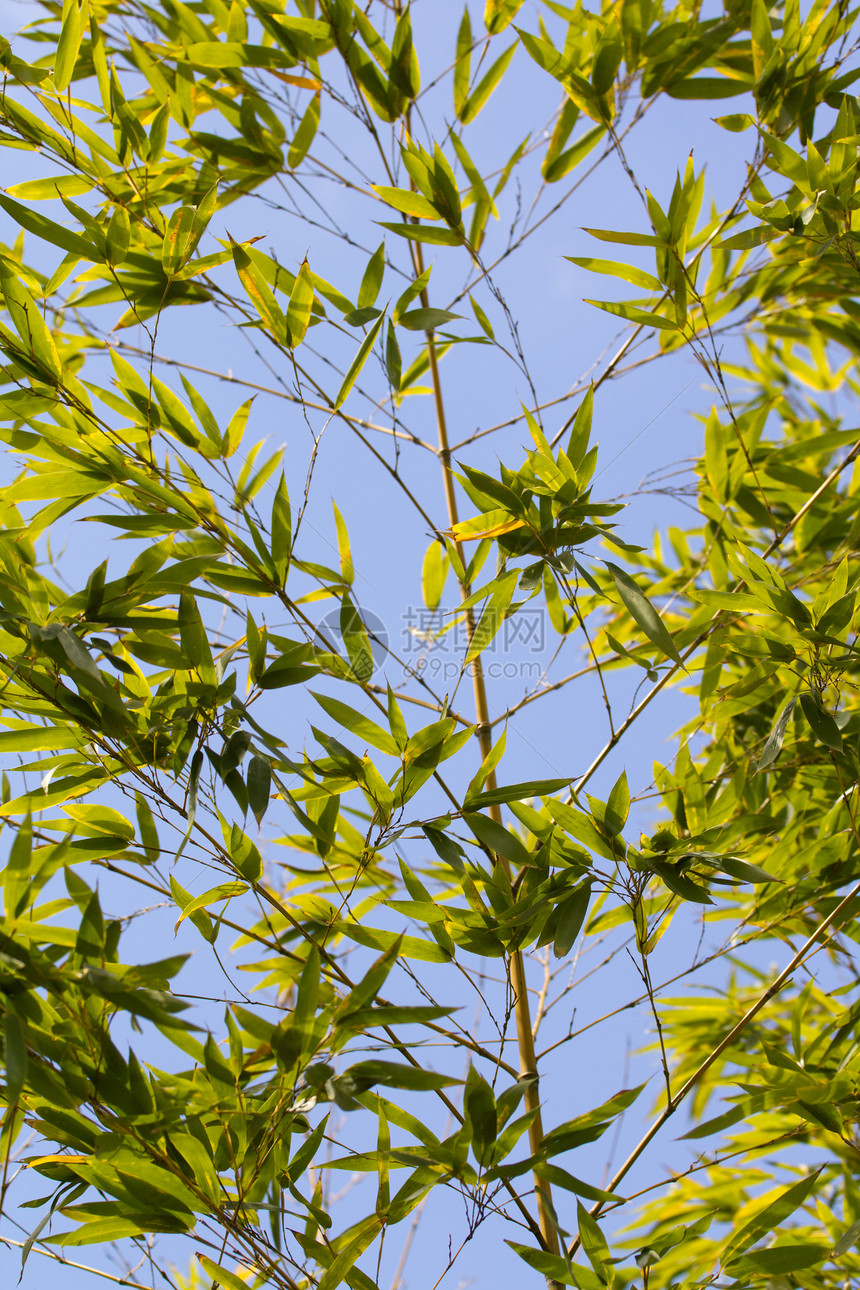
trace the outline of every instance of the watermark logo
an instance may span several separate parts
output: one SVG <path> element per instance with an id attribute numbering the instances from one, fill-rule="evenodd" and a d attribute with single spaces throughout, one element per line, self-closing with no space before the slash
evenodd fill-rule
<path id="1" fill-rule="evenodd" d="M 439 682 L 454 683 L 462 672 L 470 637 L 466 614 L 458 609 L 432 611 L 422 606 L 407 606 L 400 615 L 399 656 L 410 670 Z M 544 655 L 547 637 L 545 611 L 538 607 L 483 625 L 492 629 L 492 637 L 482 651 L 483 671 L 488 678 L 538 681 L 545 665 L 538 656 Z M 329 649 L 347 661 L 360 682 L 368 682 L 384 667 L 391 639 L 387 626 L 377 614 L 365 608 L 348 606 L 331 609 L 317 625 L 318 632 Z M 483 621 L 483 614 L 478 610 L 475 619 Z"/>
<path id="2" fill-rule="evenodd" d="M 423 607 L 407 607 L 401 617 L 401 645 L 404 653 L 441 654 L 465 655 L 469 642 L 469 629 L 465 612 L 455 610 L 429 610 Z M 484 625 L 492 631 L 492 637 L 482 653 L 505 655 L 518 653 L 543 654 L 546 647 L 546 622 L 543 608 L 522 609 L 515 615 L 494 622 L 491 617 Z M 477 610 L 476 617 L 484 621 L 484 614 Z"/>

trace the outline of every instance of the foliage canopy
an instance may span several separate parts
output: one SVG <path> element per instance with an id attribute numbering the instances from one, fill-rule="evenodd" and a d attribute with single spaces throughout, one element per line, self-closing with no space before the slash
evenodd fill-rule
<path id="1" fill-rule="evenodd" d="M 36 22 L 1 51 L 0 146 L 15 182 L 0 191 L 0 430 L 11 466 L 0 502 L 0 630 L 3 874 L 1 1236 L 32 1262 L 113 1243 L 153 1267 L 115 1277 L 93 1251 L 92 1283 L 300 1287 L 404 1285 L 415 1227 L 460 1224 L 451 1246 L 429 1244 L 438 1285 L 471 1238 L 507 1242 L 505 1274 L 570 1286 L 841 1285 L 860 1274 L 857 1116 L 860 1024 L 852 945 L 858 930 L 860 429 L 849 424 L 859 381 L 856 13 L 836 4 L 615 0 L 595 12 L 545 0 L 428 7 L 394 0 L 40 0 Z M 641 548 L 620 525 L 625 503 L 595 493 L 603 399 L 617 381 L 689 354 L 708 380 L 702 446 L 680 489 L 695 518 Z M 609 172 L 625 185 L 630 228 L 587 230 L 605 257 L 574 255 L 564 271 L 622 331 L 582 381 L 536 375 L 507 292 L 508 269 Z M 689 105 L 712 112 L 746 166 L 731 204 L 705 212 L 706 176 L 682 139 Z M 601 721 L 579 721 L 569 764 L 547 779 L 505 745 L 533 714 L 564 725 L 581 690 L 605 704 Z M 422 586 L 424 627 L 398 643 L 363 606 L 361 551 L 372 528 L 391 550 L 373 572 L 402 606 Z M 552 635 L 552 657 L 537 683 L 490 679 L 484 664 L 504 633 L 539 614 Z M 671 763 L 630 785 L 622 759 L 673 689 L 685 691 L 687 720 Z M 671 193 L 653 193 L 628 156 L 656 110 L 677 124 L 681 164 Z M 598 1029 L 637 1005 L 646 1080 L 631 1088 Z M 505 413 L 463 433 L 464 375 L 473 370 Z M 667 1180 L 652 1142 L 677 1112 L 691 1146 Z M 570 1064 L 600 1066 L 601 1104 L 570 1090 Z M 557 103 L 550 124 L 523 118 L 533 78 Z M 573 1008 L 593 972 L 603 1007 L 575 1030 Z M 159 957 L 166 916 L 193 953 Z M 288 418 L 290 450 L 270 452 L 263 433 Z M 200 361 L 228 332 L 232 364 Z M 319 501 L 324 471 L 340 491 L 332 515 Z M 622 1166 L 606 1146 L 638 1124 Z M 453 671 L 436 677 L 428 664 L 444 642 Z M 290 236 L 264 250 L 270 219 Z M 361 1183 L 336 1204 L 342 1171 Z"/>

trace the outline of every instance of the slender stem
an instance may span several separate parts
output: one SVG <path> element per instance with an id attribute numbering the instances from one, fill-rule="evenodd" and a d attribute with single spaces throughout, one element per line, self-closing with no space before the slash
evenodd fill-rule
<path id="1" fill-rule="evenodd" d="M 860 894 L 859 881 L 831 912 L 821 922 L 775 979 L 681 1087 L 654 1122 L 613 1177 L 605 1190 L 613 1192 L 636 1162 L 665 1123 L 674 1113 L 707 1071 L 734 1042 L 766 1004 L 779 992 L 822 935 Z M 598 1215 L 608 1202 L 597 1202 L 591 1211 L 592 1216 Z M 579 1244 L 579 1236 L 572 1243 L 568 1252 L 572 1258 Z"/>
<path id="2" fill-rule="evenodd" d="M 544 1136 L 540 1106 L 539 1081 L 524 960 L 520 950 L 515 950 L 508 957 L 520 1062 L 520 1077 L 528 1079 L 523 1103 L 527 1112 L 537 1112 L 528 1130 L 531 1154 L 539 1152 Z M 450 460 L 448 432 L 433 332 L 427 331 L 428 354 L 439 439 L 439 455 L 443 469 L 443 483 L 449 522 L 452 529 L 458 522 L 458 511 Z M 483 760 L 492 749 L 492 737 L 485 681 L 481 660 L 479 655 L 470 665 L 473 687 L 479 745 Z M 534 1179 L 540 1229 L 546 1249 L 553 1254 L 560 1254 L 558 1235 L 553 1218 L 552 1196 L 549 1183 L 535 1174 Z M 467 637 L 471 641 L 475 627 L 473 610 L 466 608 Z M 416 267 L 419 275 L 425 271 L 420 243 L 415 244 Z M 463 601 L 471 595 L 471 586 L 464 580 L 460 580 L 460 590 Z M 500 806 L 490 806 L 490 817 L 502 825 Z M 487 790 L 492 791 L 496 786 L 495 772 L 491 772 L 487 779 Z M 499 860 L 510 879 L 512 870 L 506 858 L 499 856 Z M 421 294 L 422 306 L 430 308 L 426 288 Z"/>
<path id="3" fill-rule="evenodd" d="M 138 1290 L 147 1290 L 141 1282 L 125 1277 L 120 1277 L 96 1267 L 74 1261 L 41 1245 L 38 1241 L 31 1248 L 33 1252 L 53 1260 L 65 1267 L 74 1268 L 104 1279 L 110 1281 L 119 1286 L 134 1287 Z M 3 1235 L 0 1239 L 1 1243 L 24 1249 L 25 1242 Z"/>

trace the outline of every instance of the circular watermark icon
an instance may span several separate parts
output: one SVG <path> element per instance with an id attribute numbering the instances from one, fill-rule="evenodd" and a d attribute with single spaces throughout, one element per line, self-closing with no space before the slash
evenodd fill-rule
<path id="1" fill-rule="evenodd" d="M 384 622 L 374 612 L 363 607 L 348 603 L 330 611 L 317 625 L 317 629 L 331 651 L 338 654 L 348 662 L 360 682 L 368 682 L 383 665 L 388 652 L 389 636 Z"/>

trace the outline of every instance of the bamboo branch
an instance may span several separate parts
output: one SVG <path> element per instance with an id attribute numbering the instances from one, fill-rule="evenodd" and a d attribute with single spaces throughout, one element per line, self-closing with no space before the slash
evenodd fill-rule
<path id="1" fill-rule="evenodd" d="M 723 1039 L 693 1073 L 660 1114 L 607 1185 L 606 1190 L 613 1192 L 630 1170 L 662 1127 L 678 1108 L 708 1070 L 733 1043 L 762 1009 L 781 989 L 807 956 L 819 938 L 860 893 L 859 881 L 811 934 L 785 967 Z M 589 1213 L 594 1217 L 600 1214 L 608 1202 L 597 1202 Z M 572 1241 L 568 1253 L 571 1258 L 580 1244 L 579 1236 Z"/>

